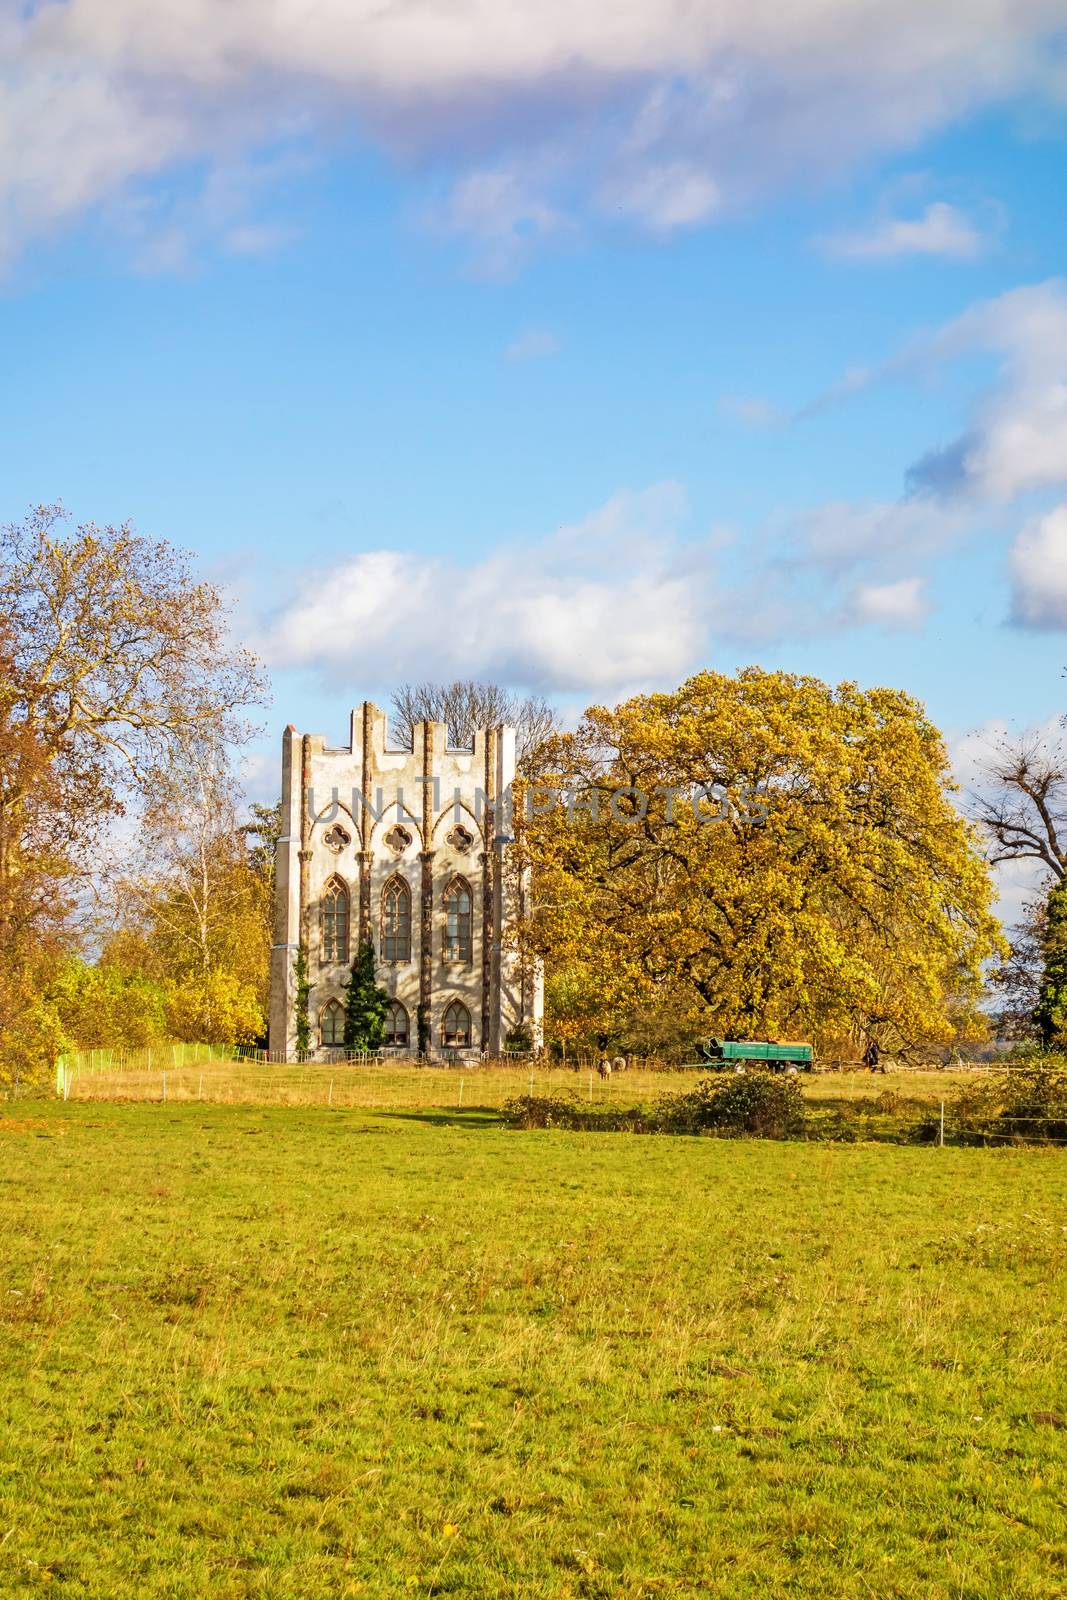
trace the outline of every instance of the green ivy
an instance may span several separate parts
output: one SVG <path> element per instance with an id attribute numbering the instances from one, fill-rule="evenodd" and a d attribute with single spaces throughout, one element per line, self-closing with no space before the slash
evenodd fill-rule
<path id="1" fill-rule="evenodd" d="M 298 1053 L 309 1052 L 311 1032 L 309 1014 L 309 1008 L 311 987 L 308 977 L 307 957 L 304 948 L 299 946 L 295 963 L 296 991 L 296 1040 Z"/>

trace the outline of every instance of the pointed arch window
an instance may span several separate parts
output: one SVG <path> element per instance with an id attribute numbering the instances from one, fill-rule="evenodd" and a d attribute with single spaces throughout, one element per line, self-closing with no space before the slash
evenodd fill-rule
<path id="1" fill-rule="evenodd" d="M 349 893 L 343 882 L 335 877 L 328 882 L 323 891 L 320 910 L 322 961 L 327 962 L 346 962 L 349 954 Z"/>
<path id="2" fill-rule="evenodd" d="M 444 1047 L 469 1047 L 471 1042 L 471 1016 L 466 1006 L 458 1001 L 453 1001 L 446 1007 L 442 1024 L 441 1039 Z"/>
<path id="3" fill-rule="evenodd" d="M 331 1000 L 320 1011 L 320 1038 L 323 1046 L 334 1047 L 343 1047 L 345 1015 L 343 1006 L 336 1000 Z"/>
<path id="4" fill-rule="evenodd" d="M 389 963 L 408 962 L 411 958 L 411 891 L 406 881 L 399 877 L 393 877 L 385 885 L 382 896 L 382 920 L 381 949 L 382 959 Z"/>
<path id="5" fill-rule="evenodd" d="M 469 883 L 461 877 L 455 877 L 449 884 L 444 893 L 445 923 L 444 960 L 468 963 L 472 962 L 472 893 Z"/>
<path id="6" fill-rule="evenodd" d="M 395 1047 L 407 1046 L 409 1042 L 409 1016 L 403 1004 L 394 1000 L 391 1004 L 385 1020 L 385 1045 Z"/>

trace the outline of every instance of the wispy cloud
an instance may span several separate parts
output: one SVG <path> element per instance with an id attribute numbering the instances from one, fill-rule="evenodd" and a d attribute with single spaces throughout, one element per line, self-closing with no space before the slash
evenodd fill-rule
<path id="1" fill-rule="evenodd" d="M 469 268 L 475 275 L 493 278 L 511 278 L 537 245 L 548 236 L 567 231 L 570 225 L 563 214 L 541 200 L 520 170 L 502 167 L 469 173 L 454 185 L 445 204 L 430 213 L 431 224 L 443 233 L 459 235 L 469 243 Z"/>
<path id="2" fill-rule="evenodd" d="M 721 185 L 710 173 L 691 162 L 675 160 L 639 168 L 616 179 L 602 192 L 601 205 L 604 210 L 634 219 L 654 233 L 665 234 L 706 222 L 719 211 L 723 200 Z"/>
<path id="3" fill-rule="evenodd" d="M 775 426 L 787 420 L 787 414 L 763 397 L 753 396 L 723 395 L 718 402 L 718 408 L 721 414 L 740 422 L 749 427 L 761 429 Z"/>
<path id="4" fill-rule="evenodd" d="M 505 348 L 504 355 L 509 362 L 520 363 L 532 360 L 547 358 L 558 354 L 561 348 L 561 343 L 557 335 L 546 329 L 530 329 L 511 341 Z"/>
<path id="5" fill-rule="evenodd" d="M 868 229 L 825 236 L 818 241 L 823 253 L 829 256 L 852 261 L 880 261 L 905 257 L 922 256 L 966 260 L 973 259 L 988 246 L 989 240 L 962 211 L 945 202 L 932 202 L 916 219 L 885 217 Z"/>

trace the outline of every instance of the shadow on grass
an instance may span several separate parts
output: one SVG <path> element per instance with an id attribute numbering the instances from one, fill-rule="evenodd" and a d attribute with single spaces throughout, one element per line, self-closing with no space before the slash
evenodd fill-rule
<path id="1" fill-rule="evenodd" d="M 460 1108 L 427 1108 L 419 1110 L 409 1109 L 375 1108 L 375 1114 L 384 1118 L 419 1122 L 433 1126 L 451 1126 L 473 1128 L 499 1128 L 501 1124 L 499 1112 L 496 1108 L 480 1107 L 464 1107 Z"/>

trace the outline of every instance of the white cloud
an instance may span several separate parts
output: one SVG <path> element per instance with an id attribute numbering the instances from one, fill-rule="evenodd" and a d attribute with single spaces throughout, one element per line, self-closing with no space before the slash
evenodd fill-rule
<path id="1" fill-rule="evenodd" d="M 913 339 L 904 349 L 882 364 L 857 369 L 795 413 L 794 420 L 810 417 L 886 377 L 912 376 L 978 352 L 1000 358 L 1000 373 L 975 405 L 964 433 L 946 445 L 929 451 L 908 473 L 912 489 L 950 500 L 955 497 L 1005 506 L 1024 494 L 1067 486 L 1067 281 L 1055 279 L 1023 286 L 974 305 L 943 326 Z"/>
<path id="2" fill-rule="evenodd" d="M 915 629 L 922 623 L 929 609 L 923 593 L 923 579 L 916 577 L 908 577 L 884 584 L 862 585 L 857 589 L 854 598 L 855 616 L 858 621 L 892 629 Z"/>
<path id="3" fill-rule="evenodd" d="M 1067 286 L 1061 279 L 1016 289 L 974 306 L 915 349 L 915 358 L 934 362 L 952 359 L 979 349 L 1002 356 L 1001 381 L 980 401 L 967 432 L 951 446 L 916 469 L 921 480 L 924 468 L 936 478 L 939 465 L 947 468 L 947 487 L 962 489 L 1003 505 L 1024 492 L 1067 484 Z"/>
<path id="4" fill-rule="evenodd" d="M 905 498 L 894 501 L 831 501 L 810 510 L 800 518 L 796 545 L 802 561 L 830 572 L 845 572 L 862 562 L 890 563 L 936 553 L 966 528 L 969 519 L 961 509 L 922 498 Z"/>
<path id="5" fill-rule="evenodd" d="M 567 228 L 565 217 L 538 198 L 519 171 L 500 168 L 469 173 L 454 186 L 445 206 L 431 214 L 431 219 L 441 231 L 466 236 L 474 244 L 470 264 L 480 275 L 497 278 L 511 277 L 541 238 Z"/>
<path id="6" fill-rule="evenodd" d="M 986 245 L 986 239 L 968 218 L 956 208 L 944 202 L 934 202 L 916 219 L 886 218 L 869 230 L 829 236 L 820 241 L 826 254 L 848 260 L 880 260 L 914 255 L 969 259 L 976 257 Z"/>
<path id="7" fill-rule="evenodd" d="M 697 661 L 705 639 L 705 614 L 711 587 L 711 546 L 681 544 L 678 534 L 686 499 L 676 484 L 662 484 L 640 493 L 619 494 L 584 521 L 562 528 L 539 544 L 503 550 L 466 565 L 394 550 L 360 553 L 300 584 L 292 601 L 264 627 L 261 648 L 273 665 L 307 667 L 333 678 L 373 678 L 386 657 L 395 676 L 482 675 L 556 691 L 602 691 L 677 679 Z M 440 628 L 441 607 L 447 607 L 449 628 Z"/>
<path id="8" fill-rule="evenodd" d="M 1022 530 L 1015 541 L 1010 556 L 1012 583 L 1012 621 L 1025 628 L 1067 631 L 1067 504 L 1062 504 Z"/>
<path id="9" fill-rule="evenodd" d="M 635 219 L 655 233 L 669 233 L 678 228 L 706 222 L 717 212 L 721 202 L 721 190 L 714 178 L 689 162 L 674 161 L 638 170 L 605 190 L 602 200 L 603 208 Z"/>
<path id="10" fill-rule="evenodd" d="M 507 360 L 515 363 L 550 357 L 560 352 L 561 346 L 559 338 L 547 329 L 531 329 L 520 335 L 506 346 L 504 353 Z"/>
<path id="11" fill-rule="evenodd" d="M 474 176 L 499 169 L 538 173 L 535 201 L 548 213 L 581 213 L 610 195 L 638 224 L 660 230 L 695 224 L 784 183 L 817 183 L 885 151 L 904 149 L 976 108 L 1024 94 L 1031 100 L 1055 89 L 1056 61 L 1049 43 L 1063 23 L 1063 0 L 970 0 L 941 7 L 932 25 L 929 1 L 749 0 L 744 6 L 676 0 L 451 0 L 447 7 L 424 0 L 316 0 L 70 0 L 18 5 L 9 0 L 0 22 L 4 93 L 0 145 L 0 231 L 12 251 L 32 236 L 182 162 L 227 160 L 294 139 L 322 144 L 337 128 L 359 130 L 407 159 Z M 473 215 L 476 233 L 486 228 L 484 208 L 460 189 L 456 218 Z"/>

